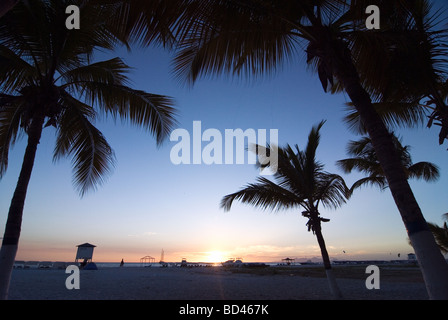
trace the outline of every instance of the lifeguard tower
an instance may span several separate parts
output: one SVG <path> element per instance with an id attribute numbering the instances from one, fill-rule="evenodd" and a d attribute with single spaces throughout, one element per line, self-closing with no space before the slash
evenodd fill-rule
<path id="1" fill-rule="evenodd" d="M 145 256 L 140 259 L 141 266 L 147 267 L 151 267 L 151 264 L 154 263 L 155 263 L 155 258 L 150 256 Z"/>
<path id="2" fill-rule="evenodd" d="M 89 243 L 85 243 L 77 246 L 77 252 L 76 256 L 75 263 L 78 263 L 80 259 L 81 261 L 80 265 L 82 268 L 84 267 L 90 263 L 92 263 L 92 261 L 93 251 L 96 246 Z"/>

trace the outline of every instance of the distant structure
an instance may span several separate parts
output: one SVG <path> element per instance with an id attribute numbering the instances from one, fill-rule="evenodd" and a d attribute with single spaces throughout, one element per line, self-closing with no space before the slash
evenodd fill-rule
<path id="1" fill-rule="evenodd" d="M 289 266 L 290 265 L 294 265 L 295 261 L 295 259 L 292 259 L 288 257 L 284 259 L 282 259 L 282 261 L 283 263 Z"/>
<path id="2" fill-rule="evenodd" d="M 222 266 L 227 267 L 239 267 L 243 266 L 242 258 L 238 257 L 239 258 L 231 258 L 226 261 L 222 263 Z"/>
<path id="3" fill-rule="evenodd" d="M 83 267 L 92 262 L 93 252 L 93 251 L 96 246 L 89 243 L 85 243 L 77 246 L 77 252 L 75 262 L 78 263 L 80 259 L 81 261 L 80 266 Z"/>
<path id="4" fill-rule="evenodd" d="M 159 263 L 162 264 L 164 263 L 164 250 L 162 249 L 161 253 L 161 257 Z"/>
<path id="5" fill-rule="evenodd" d="M 408 260 L 411 261 L 416 261 L 416 255 L 414 253 L 410 253 L 406 256 L 408 256 Z"/>
<path id="6" fill-rule="evenodd" d="M 164 251 L 162 248 L 161 257 L 159 263 L 159 265 L 160 263 L 162 267 L 168 267 L 168 265 L 164 260 Z"/>
<path id="7" fill-rule="evenodd" d="M 150 256 L 145 256 L 140 259 L 140 262 L 143 267 L 144 266 L 150 266 L 152 265 L 150 264 L 155 262 L 155 258 Z"/>

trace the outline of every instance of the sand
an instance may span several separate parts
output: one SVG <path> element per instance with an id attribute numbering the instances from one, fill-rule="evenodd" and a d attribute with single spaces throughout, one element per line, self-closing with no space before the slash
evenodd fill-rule
<path id="1" fill-rule="evenodd" d="M 65 282 L 70 275 L 61 269 L 14 269 L 12 276 L 9 295 L 10 300 L 155 300 L 319 300 L 332 298 L 325 278 L 313 273 L 294 272 L 294 269 L 277 272 L 273 266 L 266 271 L 257 270 L 232 272 L 221 267 L 181 268 L 108 267 L 97 270 L 80 270 L 80 289 L 67 290 Z M 424 284 L 418 277 L 393 277 L 384 275 L 380 280 L 380 289 L 367 290 L 365 283 L 366 274 L 361 274 L 362 269 L 339 273 L 343 277 L 336 280 L 346 300 L 419 300 L 428 298 Z M 400 270 L 396 274 L 403 274 Z M 348 275 L 357 272 L 354 276 Z"/>

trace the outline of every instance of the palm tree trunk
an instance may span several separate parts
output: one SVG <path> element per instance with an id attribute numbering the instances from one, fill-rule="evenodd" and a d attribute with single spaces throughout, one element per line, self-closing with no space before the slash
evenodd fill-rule
<path id="1" fill-rule="evenodd" d="M 318 222 L 313 223 L 313 230 L 315 234 L 320 248 L 324 266 L 326 273 L 327 278 L 332 295 L 336 299 L 342 299 L 343 297 L 341 292 L 337 284 L 333 271 L 327 250 L 326 246 L 321 230 L 321 224 L 318 217 L 313 220 Z"/>
<path id="2" fill-rule="evenodd" d="M 448 299 L 448 265 L 442 255 L 430 231 L 411 189 L 399 158 L 393 145 L 392 136 L 374 109 L 369 95 L 362 86 L 356 69 L 353 63 L 350 52 L 343 43 L 339 43 L 345 50 L 335 50 L 333 58 L 335 75 L 342 84 L 357 110 L 374 146 L 376 154 L 383 168 L 390 189 L 405 226 L 419 262 L 430 299 Z"/>
<path id="3" fill-rule="evenodd" d="M 37 147 L 41 137 L 44 120 L 44 116 L 38 116 L 33 119 L 28 131 L 28 143 L 25 152 L 21 170 L 15 190 L 11 201 L 0 254 L 0 299 L 7 299 L 11 275 L 15 258 L 16 256 L 21 229 L 23 211 L 27 190 L 31 175 L 34 163 Z"/>

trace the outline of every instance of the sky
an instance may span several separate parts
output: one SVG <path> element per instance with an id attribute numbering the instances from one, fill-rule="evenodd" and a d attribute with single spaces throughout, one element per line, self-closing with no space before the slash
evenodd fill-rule
<path id="1" fill-rule="evenodd" d="M 287 257 L 306 260 L 321 257 L 315 236 L 308 231 L 300 209 L 271 212 L 235 202 L 230 211 L 225 212 L 219 206 L 222 197 L 254 181 L 259 173 L 253 164 L 172 164 L 170 152 L 177 142 L 167 139 L 159 148 L 150 134 L 139 128 L 103 117 L 96 124 L 113 148 L 116 156 L 116 166 L 103 185 L 81 197 L 73 186 L 70 158 L 52 162 L 55 134 L 53 127 L 45 129 L 39 146 L 26 200 L 17 260 L 74 261 L 76 253 L 76 245 L 88 242 L 96 246 L 92 260 L 99 262 L 139 262 L 141 257 L 151 255 L 158 262 L 163 248 L 166 261 L 179 261 L 183 258 L 193 262 L 218 262 L 237 257 L 249 262 L 278 262 Z M 118 56 L 134 69 L 130 75 L 133 88 L 173 97 L 178 111 L 178 128 L 186 129 L 192 135 L 194 121 L 201 121 L 202 132 L 209 128 L 216 129 L 224 136 L 225 129 L 278 129 L 278 145 L 296 144 L 304 148 L 310 128 L 325 118 L 316 158 L 324 163 L 327 171 L 341 174 L 349 185 L 361 177 L 358 173 L 344 174 L 334 165 L 336 161 L 347 157 L 346 142 L 359 138 L 343 122 L 345 103 L 349 101 L 345 94 L 331 95 L 324 92 L 317 76 L 307 69 L 303 55 L 285 65 L 272 75 L 250 80 L 225 76 L 201 79 L 192 87 L 184 85 L 173 75 L 171 61 L 174 54 L 162 48 L 152 47 L 144 49 L 136 48 L 130 53 L 123 49 L 99 55 L 102 59 Z M 396 259 L 414 251 L 408 243 L 405 228 L 389 191 L 366 187 L 357 191 L 347 203 L 337 210 L 321 209 L 321 215 L 332 220 L 323 225 L 323 233 L 332 260 Z M 448 212 L 445 190 L 448 183 L 447 144 L 439 146 L 437 140 L 438 128 L 396 129 L 406 145 L 411 145 L 412 161 L 431 161 L 439 166 L 441 178 L 433 183 L 411 180 L 411 186 L 427 221 L 443 224 L 442 214 Z M 21 139 L 11 150 L 8 170 L 0 182 L 0 233 L 3 234 L 8 209 L 17 180 L 24 152 L 26 139 Z"/>

